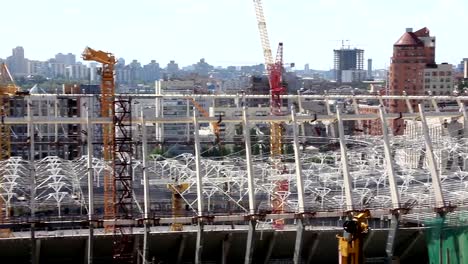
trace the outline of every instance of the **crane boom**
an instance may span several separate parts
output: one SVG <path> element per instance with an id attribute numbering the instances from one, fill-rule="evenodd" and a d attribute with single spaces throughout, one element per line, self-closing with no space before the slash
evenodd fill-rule
<path id="1" fill-rule="evenodd" d="M 220 127 L 218 122 L 211 122 L 211 125 L 216 138 L 216 144 L 220 144 Z M 205 117 L 209 117 L 209 113 L 199 104 L 195 101 L 195 99 L 191 97 L 188 98 L 201 114 Z"/>
<path id="2" fill-rule="evenodd" d="M 265 66 L 273 64 L 273 58 L 267 29 L 266 24 L 266 22 L 263 10 L 263 6 L 261 0 L 253 0 L 255 8 L 256 15 L 260 37 L 264 55 L 265 62 Z"/>

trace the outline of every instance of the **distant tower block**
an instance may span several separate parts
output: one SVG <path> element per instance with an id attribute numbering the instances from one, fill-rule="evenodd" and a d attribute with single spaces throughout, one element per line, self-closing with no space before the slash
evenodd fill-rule
<path id="1" fill-rule="evenodd" d="M 368 79 L 372 79 L 373 78 L 372 73 L 372 59 L 368 59 L 367 62 L 367 75 Z"/>
<path id="2" fill-rule="evenodd" d="M 468 79 L 468 58 L 464 58 L 463 63 L 464 61 L 464 79 Z"/>

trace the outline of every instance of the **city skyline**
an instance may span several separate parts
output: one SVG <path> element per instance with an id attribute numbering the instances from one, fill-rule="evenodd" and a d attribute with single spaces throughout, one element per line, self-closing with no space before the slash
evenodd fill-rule
<path id="1" fill-rule="evenodd" d="M 14 26 L 6 27 L 6 34 L 14 37 L 4 39 L 0 45 L 0 58 L 5 58 L 11 54 L 11 49 L 17 46 L 24 46 L 26 59 L 47 60 L 57 52 L 79 54 L 87 46 L 111 52 L 129 61 L 136 59 L 144 64 L 155 58 L 162 66 L 174 59 L 181 67 L 193 64 L 202 57 L 213 66 L 248 65 L 264 63 L 252 1 L 207 0 L 199 1 L 178 0 L 170 1 L 155 1 L 141 0 L 132 4 L 92 2 L 88 0 L 80 1 L 75 0 L 61 1 L 48 0 L 39 2 L 23 0 L 5 3 L 5 21 L 15 21 Z M 375 70 L 389 65 L 393 45 L 407 26 L 416 29 L 427 27 L 437 39 L 436 61 L 457 64 L 465 55 L 460 53 L 468 37 L 458 34 L 468 19 L 462 15 L 468 4 L 461 0 L 397 1 L 379 3 L 367 0 L 342 1 L 338 0 L 306 1 L 298 0 L 293 2 L 273 1 L 264 1 L 264 5 L 271 45 L 274 53 L 279 40 L 285 42 L 285 62 L 295 62 L 299 70 L 308 62 L 310 69 L 328 70 L 333 68 L 333 49 L 341 48 L 341 40 L 351 40 L 345 44 L 365 50 L 365 59 L 372 58 Z M 32 24 L 17 18 L 20 13 L 27 17 L 37 17 Z M 110 17 L 108 24 L 104 24 L 108 13 Z"/>

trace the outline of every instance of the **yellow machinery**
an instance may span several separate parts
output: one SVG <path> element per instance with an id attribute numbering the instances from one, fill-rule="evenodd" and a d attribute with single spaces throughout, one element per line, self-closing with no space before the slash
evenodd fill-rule
<path id="1" fill-rule="evenodd" d="M 114 118 L 115 114 L 114 103 L 115 90 L 114 77 L 114 65 L 116 64 L 116 60 L 113 54 L 101 51 L 97 51 L 88 47 L 86 47 L 82 54 L 82 59 L 90 61 L 94 61 L 102 63 L 102 70 L 101 75 L 102 79 L 101 88 L 101 117 Z M 114 219 L 116 215 L 115 205 L 115 200 L 116 194 L 115 189 L 115 183 L 113 177 L 113 172 L 109 170 L 104 170 L 104 219 Z M 103 140 L 103 155 L 105 162 L 114 168 L 114 162 L 115 156 L 114 152 L 115 130 L 115 126 L 114 122 L 109 124 L 104 124 L 102 132 Z"/>
<path id="2" fill-rule="evenodd" d="M 173 217 L 179 217 L 184 215 L 183 200 L 181 196 L 181 192 L 182 193 L 190 187 L 188 183 L 183 183 L 179 184 L 168 184 L 167 187 L 172 193 L 172 211 Z M 184 226 L 180 223 L 176 223 L 174 222 L 171 226 L 171 231 L 182 231 Z"/>
<path id="3" fill-rule="evenodd" d="M 365 236 L 368 232 L 368 225 L 367 220 L 370 216 L 369 210 L 365 210 L 355 215 L 352 220 L 346 220 L 343 226 L 344 230 L 344 236 L 337 236 L 338 240 L 339 260 L 339 264 L 359 264 L 363 263 L 363 255 L 362 251 L 363 245 L 363 240 Z"/>

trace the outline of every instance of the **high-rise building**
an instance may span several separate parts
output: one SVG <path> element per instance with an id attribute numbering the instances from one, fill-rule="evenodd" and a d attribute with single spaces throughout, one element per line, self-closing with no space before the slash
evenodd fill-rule
<path id="1" fill-rule="evenodd" d="M 388 93 L 392 95 L 400 95 L 404 92 L 409 95 L 417 95 L 424 94 L 424 69 L 435 64 L 435 37 L 431 37 L 428 29 L 426 27 L 414 32 L 411 28 L 407 28 L 405 33 L 397 40 L 393 47 L 393 54 L 391 61 L 388 84 Z M 391 113 L 407 112 L 407 106 L 404 102 L 396 100 L 390 100 L 388 106 Z M 395 133 L 399 135 L 403 134 L 403 120 L 399 119 L 392 122 Z M 413 101 L 412 104 L 413 109 L 417 110 L 417 102 Z"/>
<path id="2" fill-rule="evenodd" d="M 334 69 L 336 74 L 335 79 L 338 82 L 343 82 L 343 71 L 349 71 L 344 73 L 348 76 L 356 76 L 349 80 L 344 80 L 347 82 L 362 81 L 364 76 L 365 76 L 365 72 L 362 74 L 364 67 L 364 50 L 360 49 L 352 49 L 341 47 L 343 48 L 334 51 Z"/>
<path id="3" fill-rule="evenodd" d="M 166 70 L 169 75 L 174 75 L 179 71 L 179 67 L 177 63 L 176 64 L 174 60 L 171 60 L 170 63 L 167 64 L 167 66 Z"/>
<path id="4" fill-rule="evenodd" d="M 367 62 L 367 78 L 368 80 L 372 80 L 373 79 L 372 66 L 372 59 L 368 59 Z"/>
<path id="5" fill-rule="evenodd" d="M 76 57 L 74 54 L 70 53 L 66 54 L 59 53 L 55 55 L 55 59 L 57 63 L 62 63 L 68 65 L 72 65 L 76 63 Z"/>
<path id="6" fill-rule="evenodd" d="M 12 75 L 21 76 L 23 76 L 27 74 L 27 60 L 25 59 L 23 47 L 19 46 L 12 50 L 12 56 L 8 57 L 7 60 L 7 64 Z"/>

